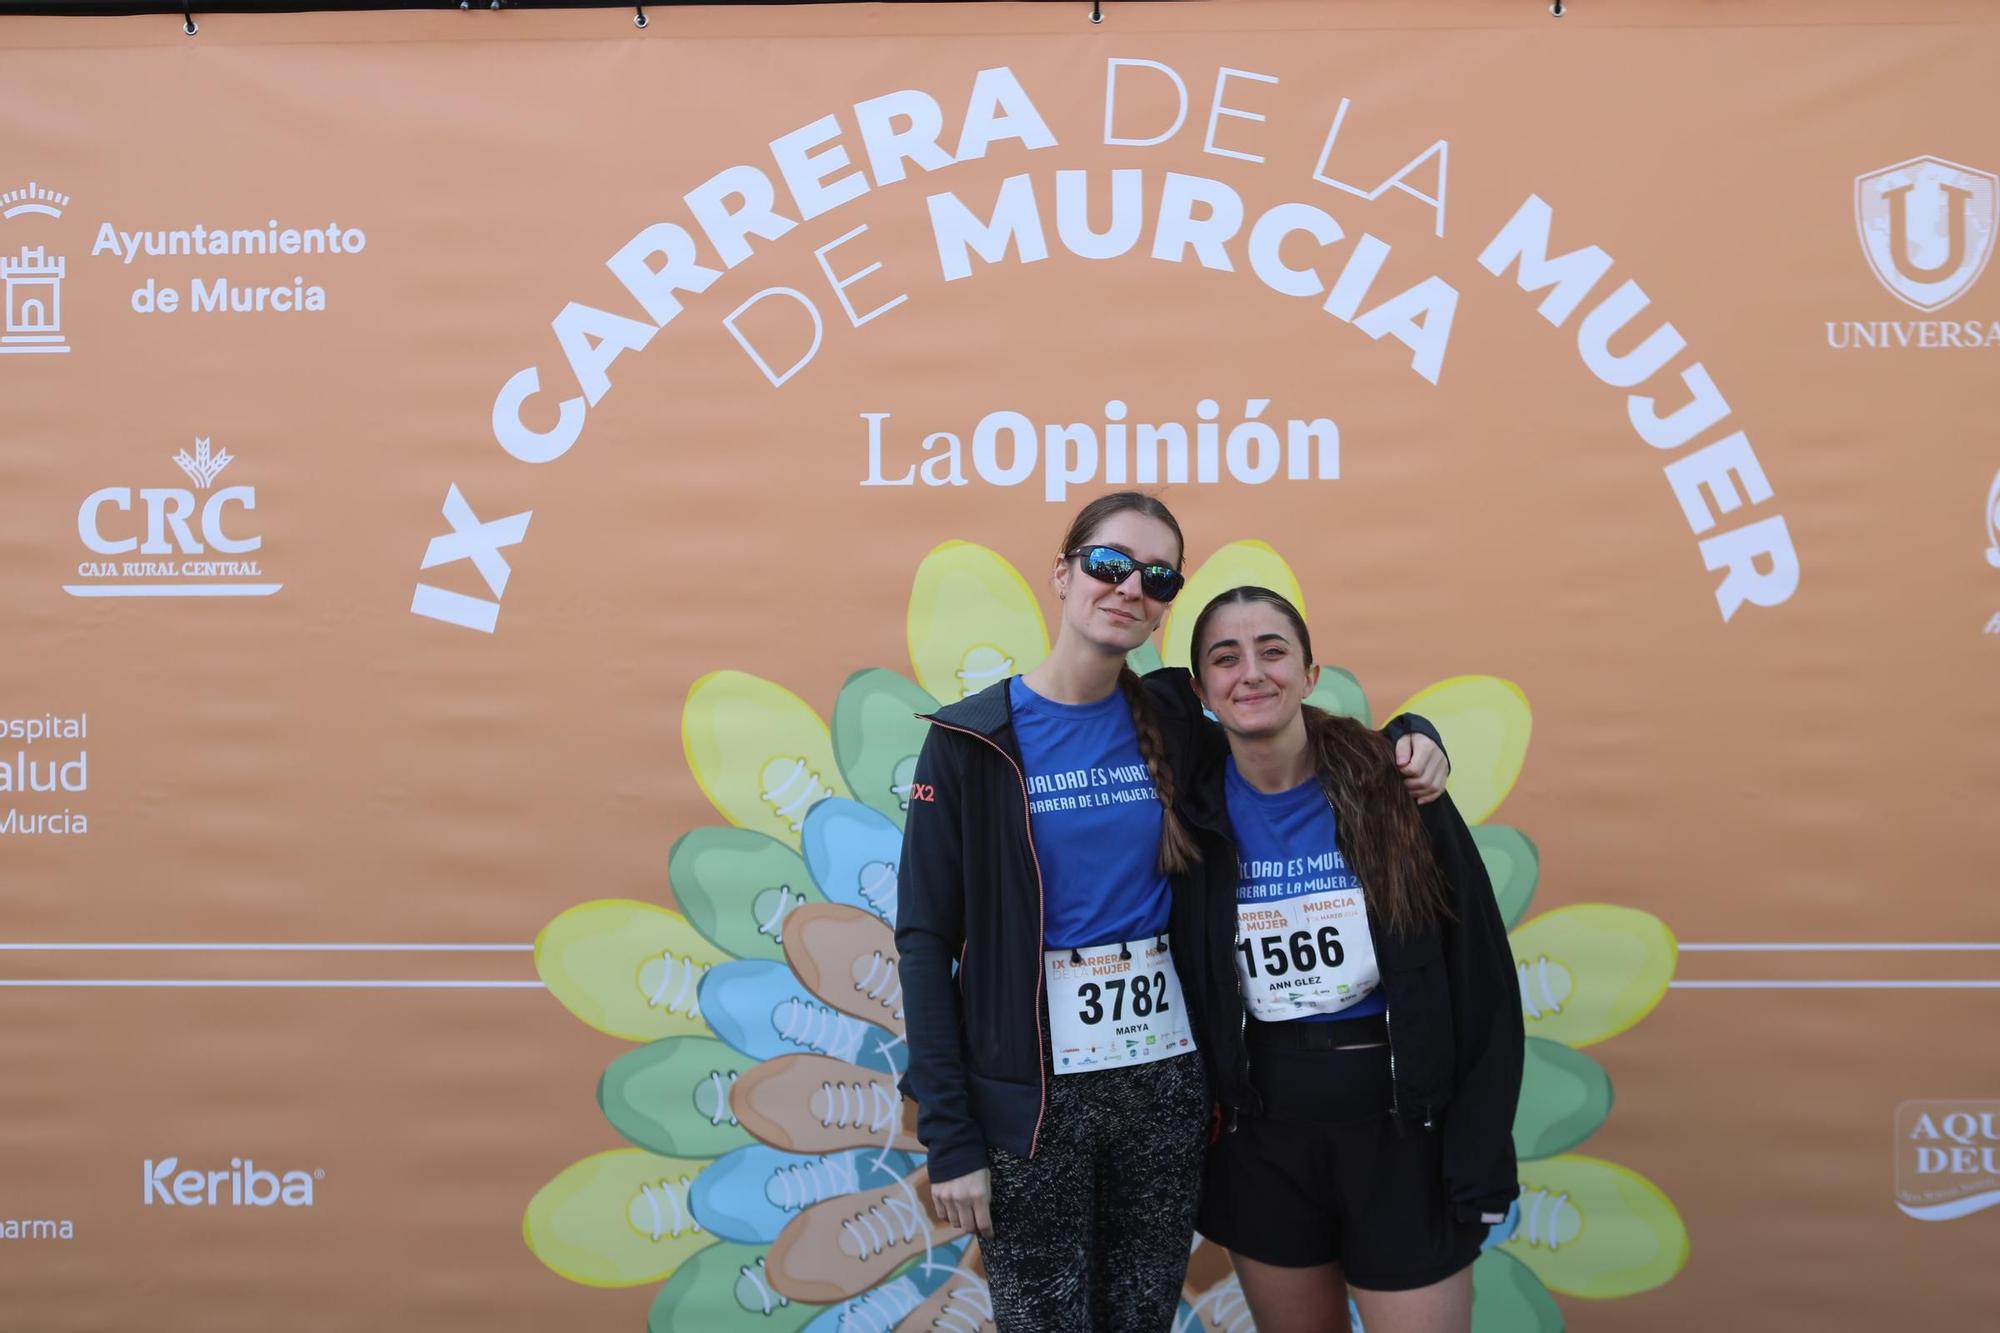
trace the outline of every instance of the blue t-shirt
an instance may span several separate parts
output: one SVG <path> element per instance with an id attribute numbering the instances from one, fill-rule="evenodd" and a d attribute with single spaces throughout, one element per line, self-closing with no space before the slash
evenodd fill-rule
<path id="1" fill-rule="evenodd" d="M 1242 867 L 1237 888 L 1238 906 L 1263 904 L 1328 891 L 1363 893 L 1362 885 L 1347 866 L 1337 846 L 1337 818 L 1316 777 L 1283 792 L 1263 793 L 1242 778 L 1232 757 L 1226 761 L 1225 797 Z M 1289 1021 L 1335 1021 L 1386 1013 L 1386 1002 L 1378 986 L 1351 1006 L 1331 1013 L 1305 1014 Z"/>
<path id="2" fill-rule="evenodd" d="M 1070 705 L 1042 698 L 1016 676 L 1009 682 L 1014 725 L 1028 785 L 1031 834 L 1043 881 L 1045 948 L 1072 948 L 1133 940 L 1168 929 L 1171 888 L 1157 866 L 1162 813 L 1123 693 L 1117 691 L 1094 704 Z"/>

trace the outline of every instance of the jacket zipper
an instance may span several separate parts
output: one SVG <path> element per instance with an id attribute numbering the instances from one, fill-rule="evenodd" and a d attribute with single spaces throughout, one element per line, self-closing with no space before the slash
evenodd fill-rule
<path id="1" fill-rule="evenodd" d="M 999 744 L 983 734 L 940 721 L 934 715 L 928 719 L 935 725 L 979 739 L 996 750 L 1016 773 L 1023 797 L 1023 817 L 1028 846 L 1035 869 L 1038 899 L 1038 941 L 1046 939 L 1045 888 L 1038 855 L 1035 850 L 1029 813 L 1030 800 L 1025 775 L 1017 761 Z M 1047 1105 L 1047 1044 L 1041 1021 L 1043 998 L 1044 970 L 1038 948 L 1034 1013 L 1037 1038 L 1038 1072 L 1040 1076 L 1040 1098 L 1036 1126 L 1031 1137 L 1029 1157 L 1033 1157 L 1038 1145 L 1040 1129 L 1045 1118 Z"/>

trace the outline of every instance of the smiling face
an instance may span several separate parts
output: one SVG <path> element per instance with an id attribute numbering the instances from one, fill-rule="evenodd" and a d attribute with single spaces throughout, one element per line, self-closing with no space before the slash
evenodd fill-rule
<path id="1" fill-rule="evenodd" d="M 1309 662 L 1296 624 L 1278 607 L 1263 601 L 1243 601 L 1216 607 L 1201 627 L 1201 641 L 1194 645 L 1197 693 L 1227 732 L 1248 738 L 1275 736 L 1302 722 L 1301 706 L 1318 681 L 1319 667 Z"/>
<path id="2" fill-rule="evenodd" d="M 1062 605 L 1062 633 L 1073 633 L 1103 650 L 1123 656 L 1147 640 L 1165 616 L 1167 604 L 1145 596 L 1137 570 L 1117 585 L 1106 584 L 1081 572 L 1077 558 L 1059 557 L 1052 575 Z M 1182 555 L 1180 542 L 1166 522 L 1133 509 L 1112 513 L 1076 544 L 1112 546 L 1143 564 L 1162 564 L 1178 569 Z"/>

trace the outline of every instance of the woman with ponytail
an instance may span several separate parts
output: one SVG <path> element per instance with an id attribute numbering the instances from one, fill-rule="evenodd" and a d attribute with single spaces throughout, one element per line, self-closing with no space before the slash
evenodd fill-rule
<path id="1" fill-rule="evenodd" d="M 1213 1098 L 1240 1099 L 1241 1037 L 1227 935 L 1235 861 L 1221 834 L 1191 828 L 1178 813 L 1199 753 L 1219 754 L 1221 739 L 1193 706 L 1183 677 L 1142 682 L 1124 663 L 1150 637 L 1182 584 L 1183 540 L 1176 519 L 1156 498 L 1124 491 L 1087 504 L 1066 533 L 1050 573 L 1062 616 L 1052 652 L 1034 669 L 936 711 L 914 775 L 900 874 L 897 936 L 910 1054 L 902 1090 L 918 1105 L 917 1131 L 929 1154 L 930 1207 L 942 1225 L 979 1234 L 1000 1330 L 1167 1330 L 1173 1322 L 1191 1240 Z M 1409 758 L 1413 781 L 1441 789 L 1443 763 L 1430 735 Z"/>
<path id="2" fill-rule="evenodd" d="M 1302 704 L 1319 677 L 1305 623 L 1288 599 L 1267 589 L 1241 586 L 1213 599 L 1197 619 L 1192 641 L 1195 692 L 1228 734 L 1228 754 L 1194 777 L 1187 804 L 1228 824 L 1237 916 L 1233 938 L 1251 1093 L 1211 1152 L 1198 1224 L 1204 1236 L 1229 1248 L 1259 1333 L 1339 1333 L 1352 1293 L 1369 1333 L 1467 1333 L 1471 1323 L 1471 1262 L 1518 1192 L 1511 1133 L 1522 1067 L 1524 1033 L 1511 953 L 1479 852 L 1448 797 L 1420 807 L 1408 798 L 1385 739 L 1357 723 Z"/>

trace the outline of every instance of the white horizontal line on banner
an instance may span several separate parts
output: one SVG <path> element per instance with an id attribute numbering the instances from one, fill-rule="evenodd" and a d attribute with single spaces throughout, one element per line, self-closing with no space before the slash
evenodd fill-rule
<path id="1" fill-rule="evenodd" d="M 0 942 L 0 951 L 31 952 L 50 951 L 205 952 L 209 951 L 256 952 L 532 952 L 532 943 L 388 943 L 284 942 L 57 942 L 23 943 Z"/>
<path id="2" fill-rule="evenodd" d="M 193 977 L 171 981 L 150 981 L 136 977 L 109 977 L 105 979 L 49 979 L 45 981 L 0 977 L 0 987 L 119 987 L 123 989 L 147 989 L 151 987 L 187 987 L 191 989 L 209 989 L 213 987 L 275 987 L 284 991 L 541 991 L 541 981 L 382 981 L 375 979 L 360 981 L 294 981 L 287 979 L 272 981 L 231 981 Z"/>
<path id="3" fill-rule="evenodd" d="M 283 584 L 114 584 L 64 585 L 64 590 L 73 597 L 96 598 L 143 597 L 234 597 L 269 596 L 281 589 Z"/>
<path id="4" fill-rule="evenodd" d="M 2000 980 L 1677 980 L 1669 983 L 1671 989 L 1992 989 L 2000 989 Z"/>
<path id="5" fill-rule="evenodd" d="M 1681 943 L 1678 948 L 1683 952 L 1845 952 L 2000 951 L 2000 942 L 1810 942 L 1790 943 L 1768 942 L 1730 942 L 1726 943 Z"/>

